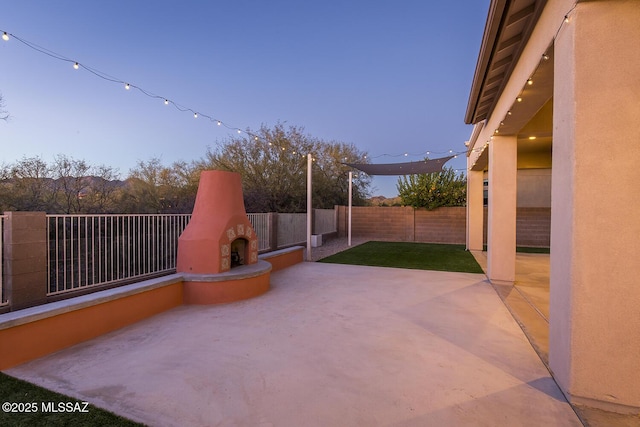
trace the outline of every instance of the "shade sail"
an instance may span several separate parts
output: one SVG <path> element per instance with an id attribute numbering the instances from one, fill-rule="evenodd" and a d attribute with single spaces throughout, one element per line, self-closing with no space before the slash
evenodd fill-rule
<path id="1" fill-rule="evenodd" d="M 344 164 L 359 170 L 371 176 L 376 175 L 406 175 L 432 173 L 441 172 L 444 165 L 447 161 L 454 157 L 452 154 L 451 156 L 435 159 L 429 159 L 415 162 L 411 162 L 387 164 L 346 163 Z"/>

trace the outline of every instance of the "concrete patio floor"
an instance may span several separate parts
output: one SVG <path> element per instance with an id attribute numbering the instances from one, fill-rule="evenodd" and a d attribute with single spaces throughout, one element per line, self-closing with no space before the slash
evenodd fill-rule
<path id="1" fill-rule="evenodd" d="M 257 299 L 217 306 L 182 306 L 123 329 L 6 371 L 8 374 L 90 402 L 134 420 L 155 426 L 255 426 L 578 426 L 582 425 L 519 327 L 484 275 L 326 264 L 306 262 L 272 274 L 272 290 Z"/>

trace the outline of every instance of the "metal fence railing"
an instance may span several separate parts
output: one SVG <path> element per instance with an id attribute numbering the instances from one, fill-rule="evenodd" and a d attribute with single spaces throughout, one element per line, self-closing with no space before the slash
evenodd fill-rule
<path id="1" fill-rule="evenodd" d="M 247 216 L 253 227 L 255 232 L 258 237 L 258 251 L 264 251 L 270 249 L 271 245 L 270 238 L 270 213 L 248 213 Z"/>
<path id="2" fill-rule="evenodd" d="M 176 263 L 178 238 L 188 223 L 191 215 L 47 215 L 49 281 L 48 282 L 48 296 L 89 287 L 134 279 L 175 270 Z"/>
<path id="3" fill-rule="evenodd" d="M 47 295 L 54 295 L 100 285 L 128 282 L 148 276 L 172 272 L 176 269 L 178 238 L 190 220 L 191 215 L 184 214 L 132 215 L 47 215 L 48 253 L 48 280 Z M 277 214 L 277 242 L 271 242 L 271 224 L 274 219 L 270 213 L 249 213 L 248 217 L 258 237 L 260 251 L 271 250 L 273 245 L 279 248 L 306 243 L 306 213 L 291 214 L 283 213 Z M 336 219 L 334 210 L 316 210 L 316 235 L 336 231 Z M 2 302 L 2 267 L 0 263 L 0 305 Z M 0 237 L 4 223 L 0 220 Z M 2 247 L 0 243 L 0 259 L 2 259 Z"/>

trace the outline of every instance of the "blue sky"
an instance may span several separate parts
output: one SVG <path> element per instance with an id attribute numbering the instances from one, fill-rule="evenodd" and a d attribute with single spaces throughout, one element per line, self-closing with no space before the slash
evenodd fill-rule
<path id="1" fill-rule="evenodd" d="M 420 160 L 427 152 L 462 151 L 472 129 L 463 120 L 487 12 L 489 0 L 447 2 L 418 0 L 368 1 L 235 0 L 231 1 L 21 1 L 3 2 L 0 29 L 73 60 L 236 127 L 254 129 L 279 122 L 303 127 L 308 134 L 325 140 L 352 143 L 373 157 L 373 164 Z M 118 168 L 123 178 L 137 162 L 159 156 L 166 165 L 178 160 L 194 161 L 233 134 L 228 130 L 145 96 L 134 90 L 126 91 L 121 85 L 97 78 L 90 73 L 31 49 L 13 38 L 7 42 L 0 40 L 0 91 L 12 120 L 0 123 L 1 162 L 10 163 L 25 156 L 41 156 L 49 162 L 57 153 Z M 395 196 L 397 177 L 375 177 L 373 195 Z M 461 156 L 447 163 L 457 169 L 465 169 L 465 157 Z"/>

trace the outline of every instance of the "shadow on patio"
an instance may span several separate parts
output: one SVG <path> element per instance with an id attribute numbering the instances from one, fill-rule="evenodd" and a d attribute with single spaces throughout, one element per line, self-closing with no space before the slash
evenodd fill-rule
<path id="1" fill-rule="evenodd" d="M 521 326 L 531 343 L 542 360 L 548 367 L 549 343 L 549 290 L 550 258 L 549 254 L 516 253 L 516 280 L 515 285 L 506 285 L 492 284 L 516 320 Z M 486 273 L 487 265 L 487 252 L 472 251 L 474 256 L 482 268 Z"/>

